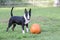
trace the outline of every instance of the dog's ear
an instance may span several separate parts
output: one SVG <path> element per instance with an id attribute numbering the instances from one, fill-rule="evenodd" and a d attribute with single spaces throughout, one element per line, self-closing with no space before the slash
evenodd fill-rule
<path id="1" fill-rule="evenodd" d="M 29 10 L 29 14 L 31 17 L 31 7 Z"/>
<path id="2" fill-rule="evenodd" d="M 25 13 L 27 13 L 27 9 L 25 7 Z"/>

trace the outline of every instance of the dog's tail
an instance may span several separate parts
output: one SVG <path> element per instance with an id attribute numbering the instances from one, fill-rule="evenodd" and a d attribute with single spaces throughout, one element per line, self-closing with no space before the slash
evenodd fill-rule
<path id="1" fill-rule="evenodd" d="M 11 12 L 11 16 L 12 18 L 13 14 L 12 12 L 14 7 L 12 7 Z"/>

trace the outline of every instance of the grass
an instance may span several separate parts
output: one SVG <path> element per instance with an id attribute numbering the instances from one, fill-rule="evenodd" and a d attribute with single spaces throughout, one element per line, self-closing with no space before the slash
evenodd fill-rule
<path id="1" fill-rule="evenodd" d="M 34 23 L 37 23 L 41 25 L 42 32 L 39 34 L 31 34 L 30 32 L 28 33 L 22 34 L 21 30 L 22 30 L 20 25 L 17 25 L 14 32 L 11 30 L 11 27 L 7 33 L 6 30 L 9 18 L 10 18 L 10 9 L 12 8 L 0 8 L 0 40 L 60 40 L 60 8 L 56 8 L 52 7 L 49 8 L 32 8 L 32 13 L 31 22 L 29 24 L 29 28 L 30 30 L 30 26 Z M 14 8 L 13 14 L 16 16 L 16 15 L 19 16 L 23 15 L 24 13 L 24 7 L 23 9 L 19 8 Z"/>

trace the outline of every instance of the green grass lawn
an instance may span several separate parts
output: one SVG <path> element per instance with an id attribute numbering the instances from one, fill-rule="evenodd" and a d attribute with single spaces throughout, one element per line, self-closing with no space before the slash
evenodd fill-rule
<path id="1" fill-rule="evenodd" d="M 38 8 L 34 7 L 36 8 L 32 8 L 32 12 L 31 21 L 29 24 L 29 30 L 30 28 L 33 23 L 37 23 L 41 25 L 42 32 L 39 34 L 31 34 L 30 32 L 23 34 L 22 34 L 21 30 L 22 32 L 21 26 L 19 25 L 17 25 L 14 32 L 11 30 L 11 27 L 7 33 L 6 30 L 9 18 L 10 18 L 10 12 L 11 8 L 0 8 L 0 40 L 60 40 L 60 8 L 52 8 L 54 7 L 46 8 Z M 24 8 L 14 8 L 13 13 L 15 16 L 20 16 L 24 14 Z"/>

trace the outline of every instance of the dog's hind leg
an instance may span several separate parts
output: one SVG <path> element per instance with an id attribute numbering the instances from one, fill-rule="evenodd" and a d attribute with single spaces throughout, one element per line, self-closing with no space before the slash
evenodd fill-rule
<path id="1" fill-rule="evenodd" d="M 9 23 L 6 31 L 7 33 L 9 29 L 12 25 L 12 23 Z"/>
<path id="2" fill-rule="evenodd" d="M 28 24 L 26 24 L 26 31 L 28 32 L 29 31 L 28 28 Z"/>
<path id="3" fill-rule="evenodd" d="M 14 29 L 16 26 L 16 24 L 13 24 L 12 31 L 14 31 Z"/>

